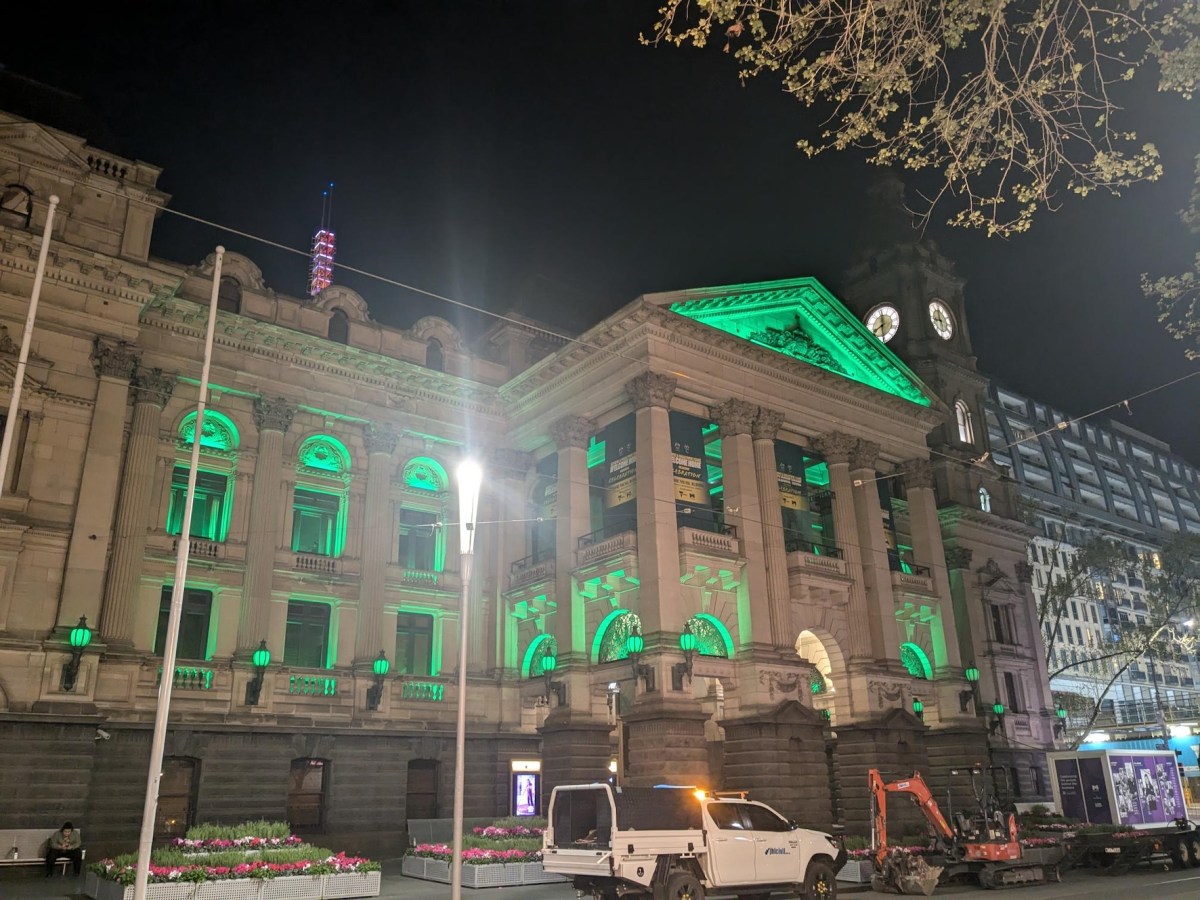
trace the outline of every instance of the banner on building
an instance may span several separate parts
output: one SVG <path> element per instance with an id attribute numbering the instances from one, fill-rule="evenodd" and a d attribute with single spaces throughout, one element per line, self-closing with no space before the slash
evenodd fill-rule
<path id="1" fill-rule="evenodd" d="M 606 505 L 610 509 L 636 499 L 636 455 L 630 447 L 626 453 L 608 462 Z"/>
<path id="2" fill-rule="evenodd" d="M 781 507 L 806 512 L 809 508 L 809 500 L 806 494 L 802 477 L 781 471 L 778 475 L 778 481 Z"/>
<path id="3" fill-rule="evenodd" d="M 675 498 L 679 501 L 707 506 L 709 502 L 709 491 L 706 478 L 704 461 L 701 457 L 689 455 L 677 449 L 672 453 Z"/>

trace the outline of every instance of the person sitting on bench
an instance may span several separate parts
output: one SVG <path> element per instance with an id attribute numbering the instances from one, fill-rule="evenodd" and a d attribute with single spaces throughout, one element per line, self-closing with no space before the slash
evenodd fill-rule
<path id="1" fill-rule="evenodd" d="M 46 872 L 46 877 L 50 877 L 53 873 L 54 866 L 59 858 L 66 857 L 70 859 L 75 876 L 80 875 L 82 864 L 81 838 L 74 830 L 71 822 L 65 822 L 61 829 L 57 831 L 49 838 L 47 853 L 45 858 Z"/>

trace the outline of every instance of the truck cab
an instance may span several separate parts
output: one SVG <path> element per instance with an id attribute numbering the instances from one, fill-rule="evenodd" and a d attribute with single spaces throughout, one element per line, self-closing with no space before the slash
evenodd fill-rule
<path id="1" fill-rule="evenodd" d="M 713 796 L 689 787 L 621 788 L 601 783 L 556 787 L 551 796 L 542 857 L 546 871 L 572 876 L 575 888 L 600 900 L 639 896 L 656 900 L 701 900 L 707 896 L 768 897 L 774 891 L 803 894 L 808 900 L 836 900 L 836 873 L 845 860 L 845 852 L 829 835 L 797 826 L 765 804 L 740 795 Z"/>

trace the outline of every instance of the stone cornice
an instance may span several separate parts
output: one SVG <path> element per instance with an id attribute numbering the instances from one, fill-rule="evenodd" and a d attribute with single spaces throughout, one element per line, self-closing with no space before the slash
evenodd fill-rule
<path id="1" fill-rule="evenodd" d="M 1039 533 L 1037 529 L 1019 521 L 984 512 L 974 507 L 959 505 L 954 505 L 938 508 L 937 514 L 943 529 L 956 529 L 961 521 L 983 529 L 1005 533 L 1020 538 L 1026 542 Z"/>
<path id="2" fill-rule="evenodd" d="M 418 365 L 357 348 L 333 344 L 317 336 L 245 317 L 237 317 L 223 323 L 214 338 L 215 346 L 240 356 L 253 355 L 345 380 L 374 386 L 396 398 L 398 408 L 415 413 L 417 401 L 424 401 L 475 414 L 499 419 L 503 417 L 494 387 L 458 376 L 433 371 Z M 195 303 L 173 297 L 160 297 L 144 308 L 140 321 L 144 325 L 202 340 L 206 324 L 206 309 Z"/>
<path id="3" fill-rule="evenodd" d="M 548 393 L 589 377 L 592 371 L 618 357 L 645 358 L 644 345 L 654 339 L 691 351 L 717 362 L 734 364 L 753 373 L 823 397 L 873 413 L 897 413 L 930 429 L 943 421 L 949 410 L 936 398 L 932 407 L 924 407 L 758 346 L 639 299 L 581 336 L 579 340 L 517 376 L 500 388 L 499 395 L 517 416 L 536 404 Z"/>

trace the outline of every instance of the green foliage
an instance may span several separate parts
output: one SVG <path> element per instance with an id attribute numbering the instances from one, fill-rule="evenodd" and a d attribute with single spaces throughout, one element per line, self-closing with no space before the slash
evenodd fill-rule
<path id="1" fill-rule="evenodd" d="M 1039 209 L 1054 209 L 1063 190 L 1085 195 L 1100 189 L 1114 194 L 1134 182 L 1155 180 L 1163 173 L 1155 146 L 1118 124 L 1121 110 L 1113 95 L 1114 88 L 1158 67 L 1158 88 L 1191 99 L 1200 73 L 1200 0 L 942 0 L 938 2 L 849 2 L 833 0 L 660 0 L 659 19 L 644 43 L 703 48 L 715 39 L 737 61 L 742 81 L 762 75 L 780 80 L 785 91 L 806 107 L 816 108 L 817 130 L 797 142 L 809 157 L 831 150 L 865 149 L 872 164 L 933 173 L 941 183 L 929 196 L 925 217 L 940 203 L 948 206 L 951 225 L 983 229 L 990 235 L 1009 235 L 1027 230 Z"/>
<path id="2" fill-rule="evenodd" d="M 494 839 L 485 838 L 473 835 L 465 835 L 463 839 L 463 848 L 468 849 L 474 848 L 495 850 L 516 849 L 531 851 L 537 851 L 542 849 L 543 843 L 541 838 L 535 837 L 510 837 Z"/>
<path id="3" fill-rule="evenodd" d="M 544 817 L 534 816 L 510 816 L 498 819 L 492 824 L 496 827 L 507 828 L 521 827 L 532 828 L 539 828 L 544 829 L 547 825 L 547 821 Z"/>
<path id="4" fill-rule="evenodd" d="M 185 835 L 188 840 L 211 840 L 215 839 L 230 840 L 246 837 L 273 838 L 288 838 L 292 833 L 290 825 L 286 822 L 260 820 L 247 822 L 230 826 L 207 823 L 201 823 L 189 829 Z"/>
<path id="5" fill-rule="evenodd" d="M 264 850 L 250 855 L 240 850 L 225 851 L 203 855 L 188 854 L 169 848 L 159 848 L 152 851 L 151 860 L 153 865 L 167 867 L 202 866 L 211 867 L 231 867 L 250 862 L 260 861 L 270 863 L 290 863 L 313 859 L 323 859 L 333 855 L 332 850 L 308 845 L 300 845 L 290 848 Z M 113 862 L 118 866 L 137 866 L 137 853 L 130 853 L 113 858 Z"/>

